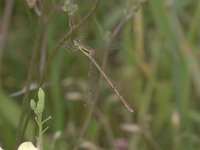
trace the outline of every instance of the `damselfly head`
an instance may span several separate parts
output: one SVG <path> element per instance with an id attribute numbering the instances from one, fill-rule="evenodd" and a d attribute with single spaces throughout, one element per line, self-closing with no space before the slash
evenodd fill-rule
<path id="1" fill-rule="evenodd" d="M 62 46 L 66 49 L 67 49 L 68 52 L 76 52 L 78 49 L 79 48 L 75 45 L 69 40 L 68 40 L 64 42 Z"/>

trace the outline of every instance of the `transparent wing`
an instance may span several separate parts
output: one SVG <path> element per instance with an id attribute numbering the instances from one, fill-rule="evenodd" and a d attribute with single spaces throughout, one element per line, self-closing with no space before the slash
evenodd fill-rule
<path id="1" fill-rule="evenodd" d="M 94 51 L 90 51 L 89 58 L 90 56 L 89 63 L 88 78 L 87 88 L 86 93 L 87 97 L 86 98 L 87 102 L 86 100 L 86 104 L 92 104 L 90 103 L 94 100 L 95 90 L 94 83 L 95 85 L 94 76 L 94 68 L 95 70 L 92 60 L 94 56 Z"/>

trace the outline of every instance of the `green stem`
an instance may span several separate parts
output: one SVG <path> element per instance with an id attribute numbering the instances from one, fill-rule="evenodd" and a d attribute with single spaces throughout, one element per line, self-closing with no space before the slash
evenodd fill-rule
<path id="1" fill-rule="evenodd" d="M 39 116 L 38 114 L 38 119 L 39 133 L 39 138 L 38 136 L 39 140 L 39 149 L 42 150 L 43 150 L 43 140 L 42 135 L 43 133 L 42 124 L 43 126 L 42 121 L 42 112 Z"/>

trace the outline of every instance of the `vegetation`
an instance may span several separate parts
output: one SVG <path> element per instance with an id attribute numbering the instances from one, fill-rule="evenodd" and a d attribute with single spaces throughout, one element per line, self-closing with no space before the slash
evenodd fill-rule
<path id="1" fill-rule="evenodd" d="M 27 0 L 21 1 L 7 0 L 0 2 L 0 25 L 0 146 L 6 150 L 15 149 L 23 142 L 30 141 L 36 146 L 40 145 L 45 150 L 76 150 L 80 149 L 91 150 L 169 150 L 198 150 L 200 146 L 200 64 L 199 60 L 200 36 L 200 0 L 183 0 L 179 1 L 165 0 L 92 0 L 83 1 L 73 0 Z M 45 105 L 42 109 L 42 115 L 36 111 L 38 106 L 37 97 L 39 87 L 42 87 L 45 93 Z M 92 62 L 98 63 L 111 81 L 102 78 L 106 78 Z M 47 121 L 41 119 L 49 116 L 53 118 Z M 48 130 L 41 128 L 45 121 L 44 127 L 49 126 Z M 85 45 L 77 45 L 77 41 L 81 41 Z M 122 103 L 123 98 L 127 103 L 128 107 Z M 134 109 L 133 114 L 127 109 Z M 31 109 L 30 104 L 31 98 L 37 101 L 31 101 Z M 120 92 L 117 95 L 115 88 Z M 109 82 L 114 83 L 111 87 Z M 36 115 L 37 120 L 33 119 Z M 43 144 L 40 143 L 43 138 Z M 40 138 L 39 142 L 36 137 Z"/>

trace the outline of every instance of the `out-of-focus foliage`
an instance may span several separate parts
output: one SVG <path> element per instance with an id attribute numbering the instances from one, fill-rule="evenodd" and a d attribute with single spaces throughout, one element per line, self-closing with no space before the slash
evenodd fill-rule
<path id="1" fill-rule="evenodd" d="M 0 2 L 0 100 L 0 147 L 11 150 L 19 142 L 27 140 L 34 142 L 35 138 L 34 118 L 30 111 L 29 101 L 37 95 L 37 86 L 42 80 L 45 71 L 43 86 L 45 93 L 45 115 L 53 118 L 47 123 L 50 128 L 44 133 L 45 149 L 73 149 L 77 144 L 79 135 L 82 133 L 84 124 L 92 107 L 93 100 L 96 94 L 98 100 L 80 145 L 80 149 L 94 150 L 98 149 L 129 150 L 170 150 L 198 150 L 200 146 L 200 60 L 200 1 L 194 0 L 101 0 L 98 6 L 85 22 L 68 37 L 64 41 L 58 49 L 59 41 L 83 19 L 95 4 L 95 0 L 80 1 L 76 0 L 66 2 L 58 0 L 37 0 L 35 4 L 29 6 L 26 0 L 20 1 L 7 0 Z M 109 76 L 121 93 L 134 109 L 134 113 L 128 112 L 105 79 L 98 85 L 99 71 L 92 66 L 92 75 L 88 78 L 89 61 L 73 44 L 73 40 L 81 37 L 86 45 L 95 49 L 95 58 L 100 64 L 107 55 L 107 59 L 104 70 Z M 63 11 L 63 4 L 69 4 L 77 8 L 71 13 Z M 92 90 L 92 98 L 87 101 L 88 95 L 88 84 Z M 30 93 L 26 92 L 26 84 L 31 86 Z M 46 66 L 50 57 L 54 58 L 50 62 L 47 69 Z M 27 128 L 24 127 L 27 118 L 29 118 Z M 22 129 L 27 129 L 22 137 Z M 56 53 L 52 54 L 57 48 Z"/>

